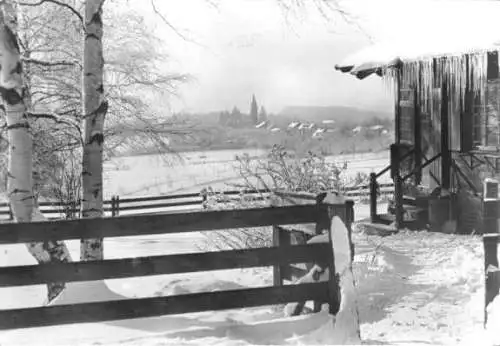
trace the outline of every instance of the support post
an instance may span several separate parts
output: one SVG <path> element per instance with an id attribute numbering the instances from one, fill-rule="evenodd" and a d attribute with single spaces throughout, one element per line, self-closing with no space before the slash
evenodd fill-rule
<path id="1" fill-rule="evenodd" d="M 273 246 L 278 247 L 286 246 L 291 245 L 291 235 L 288 231 L 281 229 L 279 226 L 275 225 L 273 227 Z M 273 265 L 273 286 L 283 286 L 285 280 L 290 272 L 285 265 Z"/>
<path id="2" fill-rule="evenodd" d="M 396 84 L 395 89 L 396 87 L 395 118 L 395 141 L 398 145 L 401 141 L 401 109 L 400 105 L 401 95 L 401 83 L 402 77 L 401 79 L 402 72 L 401 68 L 398 67 L 396 70 L 396 77 L 395 82 Z"/>
<path id="3" fill-rule="evenodd" d="M 422 176 L 422 167 L 421 169 L 422 161 L 422 142 L 421 125 L 420 104 L 418 101 L 419 94 L 417 88 L 415 88 L 414 93 L 414 162 L 416 171 L 415 174 L 415 184 L 417 185 L 421 184 Z M 421 78 L 421 72 L 419 69 L 419 78 Z"/>
<path id="4" fill-rule="evenodd" d="M 377 216 L 377 182 L 376 173 L 372 172 L 370 175 L 370 218 L 372 223 L 376 222 Z"/>
<path id="5" fill-rule="evenodd" d="M 112 196 L 111 201 L 111 216 L 114 217 L 116 216 L 116 201 L 115 196 Z"/>
<path id="6" fill-rule="evenodd" d="M 484 183 L 483 212 L 483 238 L 484 256 L 485 260 L 484 264 L 485 276 L 485 295 L 484 318 L 484 325 L 486 326 L 488 318 L 487 313 L 487 306 L 500 294 L 500 278 L 498 254 L 498 247 L 500 239 L 498 222 L 499 214 L 499 199 L 498 195 L 499 187 L 499 182 L 492 179 L 485 179 Z"/>
<path id="7" fill-rule="evenodd" d="M 442 155 L 441 160 L 441 176 L 442 174 L 441 184 L 442 188 L 449 190 L 451 186 L 451 153 L 449 147 L 449 108 L 448 87 L 446 77 L 442 84 L 441 89 L 441 151 Z"/>
<path id="8" fill-rule="evenodd" d="M 474 94 L 472 85 L 473 81 L 470 77 L 472 74 L 472 68 L 470 65 L 470 56 L 466 54 L 465 58 L 466 70 L 466 76 L 465 97 L 464 102 L 461 102 L 460 127 L 461 134 L 460 136 L 461 140 L 461 144 L 460 151 L 464 153 L 471 151 L 474 147 L 473 143 L 474 125 L 473 116 L 473 112 Z"/>
<path id="9" fill-rule="evenodd" d="M 345 202 L 346 210 L 346 214 L 347 216 L 345 221 L 344 221 L 349 232 L 349 245 L 350 243 L 352 261 L 354 261 L 355 251 L 354 242 L 353 244 L 352 237 L 352 223 L 354 222 L 355 218 L 354 205 L 354 201 L 350 200 L 349 200 Z"/>
<path id="10" fill-rule="evenodd" d="M 395 190 L 395 226 L 397 230 L 400 230 L 402 227 L 404 219 L 403 198 L 403 182 L 399 172 L 398 171 L 394 178 Z"/>
<path id="11" fill-rule="evenodd" d="M 120 199 L 118 194 L 115 198 L 115 207 L 116 209 L 115 216 L 119 216 L 120 214 Z"/>
<path id="12" fill-rule="evenodd" d="M 333 242 L 331 228 L 332 212 L 332 208 L 324 208 L 321 213 L 318 213 L 318 219 L 316 223 L 316 230 L 327 230 L 328 236 L 328 241 L 332 251 L 331 255 L 329 259 L 329 263 L 327 263 L 329 270 L 328 275 L 329 273 L 329 296 L 328 301 L 329 309 L 329 313 L 333 315 L 337 314 L 340 308 L 340 293 L 339 284 L 340 284 L 338 275 L 336 275 L 335 262 L 335 255 L 333 251 Z M 314 309 L 315 312 L 319 311 L 321 307 L 320 302 L 315 302 Z M 324 264 L 318 264 L 326 269 L 326 263 Z M 321 208 L 322 207 L 321 203 L 318 203 L 318 207 Z M 345 218 L 341 218 L 345 223 Z"/>
<path id="13" fill-rule="evenodd" d="M 203 209 L 207 209 L 208 192 L 206 188 L 203 188 L 200 193 L 200 194 L 202 198 L 202 207 Z"/>
<path id="14" fill-rule="evenodd" d="M 397 230 L 402 229 L 403 219 L 403 179 L 400 172 L 401 158 L 401 154 L 400 145 L 396 144 L 392 144 L 390 148 L 391 154 L 391 177 L 394 182 L 394 189 L 395 211 L 395 226 Z"/>

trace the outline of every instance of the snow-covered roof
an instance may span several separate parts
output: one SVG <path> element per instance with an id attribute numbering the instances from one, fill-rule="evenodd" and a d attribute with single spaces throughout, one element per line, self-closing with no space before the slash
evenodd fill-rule
<path id="1" fill-rule="evenodd" d="M 335 66 L 337 70 L 350 73 L 361 79 L 375 73 L 381 74 L 381 69 L 392 66 L 401 62 L 425 60 L 436 57 L 500 50 L 500 2 L 492 1 L 429 1 L 405 2 L 404 13 L 394 13 L 394 16 L 402 17 L 393 23 L 387 22 L 383 25 L 392 29 L 385 32 L 376 33 L 372 44 L 348 56 L 340 63 Z"/>

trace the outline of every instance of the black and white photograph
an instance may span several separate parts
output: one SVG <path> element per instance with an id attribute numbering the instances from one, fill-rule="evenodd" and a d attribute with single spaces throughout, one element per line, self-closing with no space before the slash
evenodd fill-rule
<path id="1" fill-rule="evenodd" d="M 175 346 L 318 345 L 449 345 L 500 346 L 500 0 L 0 0 L 0 346 Z"/>

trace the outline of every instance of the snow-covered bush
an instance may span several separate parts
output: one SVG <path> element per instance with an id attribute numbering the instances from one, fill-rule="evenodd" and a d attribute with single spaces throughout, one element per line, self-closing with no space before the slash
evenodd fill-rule
<path id="1" fill-rule="evenodd" d="M 347 163 L 341 167 L 335 163 L 327 162 L 324 156 L 310 152 L 300 156 L 288 151 L 282 146 L 275 145 L 264 158 L 251 157 L 247 154 L 236 157 L 236 168 L 243 183 L 231 185 L 242 191 L 240 195 L 228 197 L 219 191 L 215 191 L 209 188 L 204 192 L 207 197 L 204 207 L 209 210 L 232 209 L 242 209 L 269 206 L 271 203 L 266 194 L 245 193 L 244 191 L 264 189 L 265 190 L 274 190 L 316 193 L 327 191 L 342 191 L 346 185 L 346 179 L 344 175 L 347 169 Z M 219 249 L 228 248 L 248 248 L 272 246 L 272 231 L 271 227 L 257 228 L 210 232 L 206 235 L 211 246 Z"/>
<path id="2" fill-rule="evenodd" d="M 220 250 L 268 247 L 272 245 L 272 231 L 271 227 L 261 227 L 257 228 L 245 228 L 230 230 L 206 232 L 208 247 Z M 224 195 L 223 191 L 214 190 L 209 187 L 203 192 L 206 196 L 206 200 L 204 204 L 204 208 L 210 210 L 222 210 L 241 209 L 265 206 L 269 204 L 265 196 L 246 193 L 242 190 L 241 194 L 234 196 L 230 196 Z"/>
<path id="3" fill-rule="evenodd" d="M 347 163 L 340 165 L 334 162 L 328 162 L 323 155 L 308 151 L 303 156 L 286 150 L 283 146 L 275 145 L 269 152 L 265 158 L 253 158 L 246 154 L 241 156 L 236 157 L 237 164 L 236 168 L 244 183 L 237 185 L 247 189 L 265 189 L 274 190 L 297 191 L 316 193 L 327 191 L 343 191 L 347 183 L 345 175 L 347 168 Z"/>

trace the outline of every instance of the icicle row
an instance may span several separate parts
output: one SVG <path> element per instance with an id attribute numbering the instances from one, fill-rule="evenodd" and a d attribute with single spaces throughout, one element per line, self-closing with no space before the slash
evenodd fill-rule
<path id="1" fill-rule="evenodd" d="M 467 54 L 449 56 L 435 59 L 431 57 L 417 61 L 412 61 L 404 62 L 401 69 L 402 77 L 400 88 L 417 88 L 419 96 L 419 102 L 423 110 L 430 113 L 433 107 L 434 97 L 433 91 L 435 87 L 441 87 L 444 77 L 448 78 L 449 93 L 451 97 L 451 102 L 456 105 L 460 102 L 464 107 L 465 103 L 466 90 L 471 88 L 475 95 L 480 95 L 482 105 L 486 104 L 486 95 L 485 90 L 487 83 L 487 61 L 488 51 L 480 51 Z M 394 96 L 397 95 L 397 80 L 398 72 L 396 68 L 385 68 L 383 72 L 383 77 L 385 86 Z M 469 58 L 469 63 L 471 67 L 467 72 L 467 55 Z M 434 67 L 436 70 L 436 79 L 434 76 Z"/>

